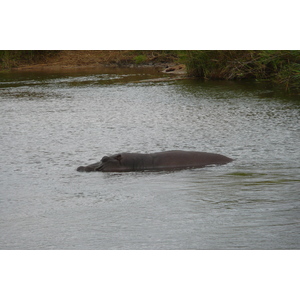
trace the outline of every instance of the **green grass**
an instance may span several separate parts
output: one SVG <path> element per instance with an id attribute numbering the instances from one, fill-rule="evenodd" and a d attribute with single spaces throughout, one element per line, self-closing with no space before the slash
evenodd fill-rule
<path id="1" fill-rule="evenodd" d="M 146 62 L 147 60 L 147 56 L 145 55 L 139 55 L 135 57 L 134 56 L 134 60 L 135 64 L 141 64 Z"/>

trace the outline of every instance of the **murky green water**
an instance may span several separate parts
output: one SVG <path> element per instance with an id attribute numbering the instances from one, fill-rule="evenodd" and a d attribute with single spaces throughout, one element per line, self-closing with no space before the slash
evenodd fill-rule
<path id="1" fill-rule="evenodd" d="M 13 73 L 0 75 L 0 245 L 0 249 L 300 249 L 300 100 L 276 94 L 261 84 L 246 82 L 199 82 L 195 80 L 159 80 L 163 75 L 143 69 L 137 70 L 129 69 L 63 73 Z M 77 173 L 76 167 L 100 160 L 102 156 L 119 152 L 151 152 L 177 149 L 216 152 L 234 158 L 234 162 L 224 166 L 174 172 L 114 173 Z"/>

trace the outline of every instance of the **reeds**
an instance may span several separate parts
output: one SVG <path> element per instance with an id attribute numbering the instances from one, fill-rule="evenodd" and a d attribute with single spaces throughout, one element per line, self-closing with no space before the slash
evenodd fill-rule
<path id="1" fill-rule="evenodd" d="M 198 51 L 186 51 L 185 56 L 185 61 L 189 75 L 206 79 L 223 79 L 227 80 L 240 79 L 247 79 L 268 80 L 281 85 L 287 90 L 300 90 L 300 51 L 296 50 L 248 50 L 237 51 L 231 50 L 212 50 L 210 51 L 200 50 Z"/>

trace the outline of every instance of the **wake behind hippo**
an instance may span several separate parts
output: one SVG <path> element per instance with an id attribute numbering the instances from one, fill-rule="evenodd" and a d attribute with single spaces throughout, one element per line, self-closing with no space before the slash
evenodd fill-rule
<path id="1" fill-rule="evenodd" d="M 201 168 L 210 165 L 223 165 L 234 160 L 223 155 L 205 152 L 187 151 L 180 151 L 176 150 L 172 151 L 160 152 L 147 154 L 133 153 L 122 153 L 110 156 L 104 156 L 101 161 L 87 166 L 79 166 L 76 171 L 85 172 L 99 171 L 104 172 L 119 172 L 142 171 L 161 171 L 176 170 L 192 168 Z"/>

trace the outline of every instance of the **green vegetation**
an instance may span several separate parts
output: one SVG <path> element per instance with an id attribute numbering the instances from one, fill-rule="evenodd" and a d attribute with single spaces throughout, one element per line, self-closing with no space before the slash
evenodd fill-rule
<path id="1" fill-rule="evenodd" d="M 252 50 L 246 51 L 215 50 L 213 51 L 185 51 L 185 61 L 189 75 L 206 79 L 223 79 L 227 80 L 240 79 L 248 79 L 267 80 L 280 85 L 288 91 L 300 91 L 300 51 L 296 50 L 282 50 L 278 51 L 272 50 L 262 50 L 256 51 Z"/>
<path id="2" fill-rule="evenodd" d="M 137 56 L 134 57 L 134 62 L 138 64 L 141 63 L 149 64 L 154 63 L 158 64 L 161 63 L 171 63 L 178 62 L 178 51 L 170 50 L 134 50 L 136 51 L 131 51 L 137 55 Z"/>
<path id="3" fill-rule="evenodd" d="M 30 65 L 39 63 L 48 64 L 50 60 L 47 58 L 52 58 L 51 60 L 52 64 L 56 60 L 62 65 L 80 65 L 103 64 L 107 65 L 107 64 L 123 66 L 131 64 L 155 64 L 175 62 L 177 59 L 177 51 L 161 50 L 114 50 L 110 51 L 106 50 L 83 51 L 55 51 L 33 50 L 2 50 L 0 53 L 0 69 L 10 69 L 19 67 L 23 65 Z"/>
<path id="4" fill-rule="evenodd" d="M 134 56 L 134 60 L 136 64 L 141 64 L 145 62 L 146 62 L 147 58 L 147 56 L 145 55 L 139 55 L 135 57 Z"/>
<path id="5" fill-rule="evenodd" d="M 170 63 L 177 63 L 178 59 L 177 51 L 169 50 L 124 50 L 116 51 L 118 50 L 108 51 L 99 51 L 99 58 L 101 58 L 101 62 L 105 64 L 115 64 L 123 66 L 134 64 L 141 64 L 148 65 Z"/>
<path id="6" fill-rule="evenodd" d="M 0 68 L 6 69 L 10 69 L 14 67 L 16 67 L 23 63 L 29 64 L 32 63 L 36 63 L 46 58 L 55 54 L 60 51 L 56 51 L 32 50 L 0 50 Z"/>
<path id="7" fill-rule="evenodd" d="M 29 50 L 20 51 L 14 50 L 4 50 L 0 52 L 0 69 L 10 69 L 25 64 L 48 63 L 48 57 L 58 61 L 62 64 L 68 64 L 68 59 L 74 64 L 82 65 L 101 64 L 116 64 L 121 66 L 131 64 L 143 64 L 156 65 L 174 63 L 181 63 L 186 64 L 188 75 L 201 78 L 207 80 L 234 80 L 251 79 L 268 81 L 280 86 L 287 91 L 300 94 L 300 51 L 296 50 L 243 50 L 239 51 L 233 50 L 196 50 L 190 51 L 182 50 L 178 51 L 174 50 L 155 50 L 91 51 L 51 51 Z"/>

